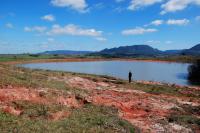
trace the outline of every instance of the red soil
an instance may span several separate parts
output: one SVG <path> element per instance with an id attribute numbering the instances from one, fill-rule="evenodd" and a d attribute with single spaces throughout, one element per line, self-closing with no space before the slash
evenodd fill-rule
<path id="1" fill-rule="evenodd" d="M 64 105 L 70 107 L 78 108 L 78 107 L 82 106 L 76 99 L 74 95 L 66 97 L 62 96 L 58 97 L 56 102 L 59 104 Z"/>
<path id="2" fill-rule="evenodd" d="M 17 116 L 21 114 L 23 111 L 18 109 L 13 108 L 15 107 L 9 106 L 3 106 L 2 109 L 4 112 L 12 114 Z"/>
<path id="3" fill-rule="evenodd" d="M 65 111 L 58 111 L 60 112 L 52 113 L 49 118 L 50 120 L 54 120 L 55 121 L 69 116 L 71 114 L 69 112 Z"/>
<path id="4" fill-rule="evenodd" d="M 49 78 L 49 80 L 54 80 L 65 81 L 68 85 L 72 87 L 86 90 L 89 93 L 79 100 L 75 95 L 69 94 L 65 94 L 59 90 L 53 90 L 42 88 L 38 89 L 19 87 L 7 86 L 0 89 L 0 105 L 3 111 L 7 112 L 14 115 L 20 115 L 23 110 L 16 109 L 9 105 L 11 103 L 18 100 L 23 101 L 27 101 L 35 103 L 44 104 L 59 104 L 67 106 L 73 108 L 77 108 L 81 107 L 84 103 L 84 101 L 98 105 L 112 106 L 118 109 L 120 117 L 128 121 L 139 128 L 143 132 L 162 132 L 166 131 L 173 132 L 190 132 L 191 129 L 172 123 L 163 124 L 159 121 L 165 120 L 170 113 L 172 108 L 182 108 L 178 105 L 189 104 L 192 106 L 200 106 L 200 101 L 198 100 L 190 102 L 190 98 L 184 97 L 180 97 L 165 95 L 157 95 L 146 93 L 142 91 L 123 88 L 112 83 L 102 82 L 96 82 L 89 79 L 78 77 L 64 77 L 61 79 L 55 78 Z M 58 120 L 62 118 L 70 115 L 70 113 L 66 111 L 61 111 L 50 115 L 50 120 Z M 51 94 L 52 97 L 49 97 L 44 94 Z M 58 95 L 52 95 L 56 93 Z"/>
<path id="5" fill-rule="evenodd" d="M 47 97 L 46 98 L 45 93 L 51 93 L 56 94 L 54 93 L 57 93 L 52 90 L 40 89 L 36 89 L 21 87 L 5 86 L 7 87 L 0 88 L 0 107 L 4 112 L 19 116 L 23 111 L 23 110 L 15 108 L 12 105 L 13 102 L 18 101 L 27 101 L 33 103 L 49 105 L 57 104 L 64 105 L 68 107 L 75 108 L 81 107 L 83 105 L 81 101 L 80 104 L 76 99 L 74 95 L 63 95 L 59 94 L 59 96 Z M 61 111 L 53 114 L 51 114 L 50 119 L 52 120 L 56 120 L 60 119 L 69 115 L 69 112 L 65 111 Z M 44 94 L 40 95 L 42 91 Z"/>
<path id="6" fill-rule="evenodd" d="M 134 125 L 138 127 L 143 132 L 157 132 L 162 131 L 171 130 L 171 132 L 181 132 L 190 131 L 190 129 L 187 129 L 183 127 L 178 129 L 175 128 L 178 126 L 182 127 L 179 125 L 163 125 L 159 123 L 160 120 L 164 120 L 169 115 L 170 115 L 172 107 L 173 108 L 181 108 L 177 106 L 179 105 L 177 104 L 188 104 L 198 106 L 200 105 L 200 100 L 196 101 L 190 102 L 189 103 L 190 99 L 185 97 L 179 97 L 164 95 L 155 95 L 143 92 L 144 91 L 135 90 L 131 90 L 115 86 L 111 83 L 103 83 L 96 82 L 78 77 L 74 77 L 68 79 L 67 83 L 73 87 L 83 89 L 90 91 L 90 95 L 86 97 L 87 101 L 97 105 L 101 105 L 110 106 L 117 108 L 119 111 L 119 116 L 122 118 L 127 120 Z"/>

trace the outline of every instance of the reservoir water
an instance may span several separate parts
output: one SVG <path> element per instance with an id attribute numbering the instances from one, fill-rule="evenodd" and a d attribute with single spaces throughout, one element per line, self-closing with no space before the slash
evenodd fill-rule
<path id="1" fill-rule="evenodd" d="M 131 71 L 133 74 L 133 79 L 136 80 L 156 81 L 161 82 L 174 84 L 183 85 L 189 85 L 189 84 L 187 80 L 188 71 L 187 71 L 189 64 L 185 63 L 177 63 L 157 62 L 153 62 L 133 61 L 95 61 L 91 62 L 67 62 L 39 63 L 23 64 L 22 66 L 27 68 L 36 69 L 54 70 L 72 72 L 84 73 L 91 74 L 102 75 L 106 75 L 115 77 L 127 80 L 128 76 L 128 72 Z"/>

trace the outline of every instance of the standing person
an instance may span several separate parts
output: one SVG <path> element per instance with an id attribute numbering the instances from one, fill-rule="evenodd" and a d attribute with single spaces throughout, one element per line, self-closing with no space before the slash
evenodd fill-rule
<path id="1" fill-rule="evenodd" d="M 129 83 L 131 83 L 132 77 L 132 72 L 130 70 L 128 75 L 129 79 Z"/>

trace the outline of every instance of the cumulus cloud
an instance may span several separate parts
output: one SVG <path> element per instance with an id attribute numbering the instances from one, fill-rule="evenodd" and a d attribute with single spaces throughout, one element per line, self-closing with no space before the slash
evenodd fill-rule
<path id="1" fill-rule="evenodd" d="M 6 23 L 6 25 L 5 26 L 10 29 L 12 29 L 14 27 L 12 23 Z"/>
<path id="2" fill-rule="evenodd" d="M 161 6 L 163 10 L 161 13 L 161 14 L 165 14 L 169 12 L 174 12 L 182 10 L 188 7 L 188 6 L 193 4 L 194 5 L 200 5 L 200 0 L 170 0 L 164 4 L 161 5 L 163 6 Z"/>
<path id="3" fill-rule="evenodd" d="M 162 20 L 155 20 L 151 22 L 151 25 L 153 25 L 157 26 L 163 24 L 165 22 Z"/>
<path id="4" fill-rule="evenodd" d="M 152 25 L 157 26 L 164 24 L 171 25 L 178 25 L 179 26 L 186 25 L 191 21 L 187 19 L 171 19 L 167 20 L 166 21 L 164 20 L 155 20 L 150 23 L 146 25 L 144 25 L 145 27 L 150 26 Z"/>
<path id="5" fill-rule="evenodd" d="M 179 25 L 179 26 L 183 25 L 187 25 L 190 21 L 187 19 L 181 19 L 177 20 L 173 19 L 169 19 L 166 23 L 169 25 Z"/>
<path id="6" fill-rule="evenodd" d="M 43 20 L 52 22 L 55 21 L 55 17 L 51 14 L 48 14 L 40 18 Z"/>
<path id="7" fill-rule="evenodd" d="M 27 32 L 40 32 L 41 33 L 47 30 L 48 29 L 44 26 L 38 26 L 30 27 L 26 26 L 25 28 L 24 26 L 24 31 Z"/>
<path id="8" fill-rule="evenodd" d="M 159 30 L 151 28 L 144 29 L 146 28 L 137 27 L 134 29 L 127 29 L 122 31 L 122 35 L 141 35 L 147 33 L 157 32 Z"/>
<path id="9" fill-rule="evenodd" d="M 131 2 L 128 8 L 130 10 L 135 10 L 145 7 L 153 5 L 158 3 L 162 3 L 161 8 L 162 8 L 162 12 L 161 10 L 160 14 L 165 14 L 169 12 L 174 12 L 183 10 L 189 6 L 191 5 L 195 5 L 200 6 L 200 0 L 131 0 Z"/>
<path id="10" fill-rule="evenodd" d="M 136 10 L 140 8 L 152 5 L 158 3 L 162 2 L 164 0 L 131 0 L 131 2 L 128 8 L 130 10 Z"/>
<path id="11" fill-rule="evenodd" d="M 49 35 L 67 35 L 82 36 L 91 36 L 95 37 L 100 36 L 102 35 L 102 31 L 98 31 L 94 29 L 86 29 L 80 28 L 80 27 L 73 24 L 68 24 L 70 25 L 67 25 L 63 27 L 62 27 L 59 25 L 53 25 L 51 30 L 48 32 L 46 33 Z"/>
<path id="12" fill-rule="evenodd" d="M 59 7 L 68 7 L 77 11 L 81 12 L 85 12 L 87 7 L 87 4 L 85 0 L 51 0 L 52 5 Z"/>

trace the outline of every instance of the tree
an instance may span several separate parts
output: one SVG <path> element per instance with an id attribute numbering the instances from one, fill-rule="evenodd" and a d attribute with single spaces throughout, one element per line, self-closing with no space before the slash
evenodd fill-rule
<path id="1" fill-rule="evenodd" d="M 188 73 L 189 71 L 188 80 L 193 84 L 200 84 L 200 59 L 197 60 L 197 61 L 188 67 Z"/>

